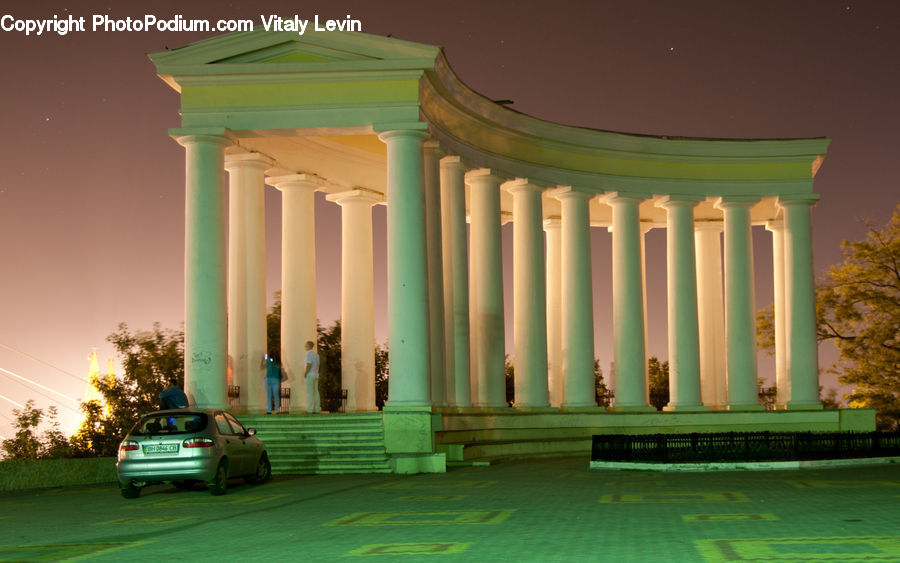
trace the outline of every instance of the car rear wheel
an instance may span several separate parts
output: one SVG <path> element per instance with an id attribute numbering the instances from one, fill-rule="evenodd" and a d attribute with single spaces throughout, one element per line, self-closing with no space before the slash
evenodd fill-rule
<path id="1" fill-rule="evenodd" d="M 127 485 L 122 485 L 120 489 L 123 497 L 130 499 L 138 498 L 140 494 L 140 487 L 137 487 L 129 482 Z"/>
<path id="2" fill-rule="evenodd" d="M 245 480 L 249 483 L 255 485 L 262 484 L 269 480 L 271 476 L 271 465 L 266 453 L 264 452 L 260 457 L 257 465 L 256 472 L 252 475 L 246 477 Z"/>
<path id="3" fill-rule="evenodd" d="M 209 490 L 212 495 L 223 495 L 227 492 L 228 472 L 227 461 L 223 459 L 218 466 L 212 482 L 207 483 Z"/>

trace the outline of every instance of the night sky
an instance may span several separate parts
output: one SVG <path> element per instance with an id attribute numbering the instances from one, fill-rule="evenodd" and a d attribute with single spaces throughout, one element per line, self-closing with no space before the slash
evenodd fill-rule
<path id="1" fill-rule="evenodd" d="M 390 2 L 355 1 L 299 2 L 149 2 L 29 2 L 6 0 L 0 10 L 18 19 L 105 15 L 115 18 L 135 17 L 229 19 L 279 15 L 361 20 L 365 32 L 442 46 L 455 72 L 473 89 L 492 99 L 513 99 L 515 110 L 568 125 L 644 134 L 736 138 L 831 137 L 833 141 L 814 185 L 822 200 L 813 211 L 816 268 L 820 273 L 841 259 L 840 241 L 864 237 L 863 217 L 883 225 L 900 199 L 894 168 L 900 148 L 900 2 L 773 1 L 543 2 L 516 1 Z M 90 347 L 98 347 L 102 366 L 113 351 L 105 339 L 121 321 L 141 330 L 156 322 L 177 329 L 183 320 L 184 152 L 166 133 L 179 125 L 179 96 L 158 79 L 145 53 L 182 46 L 211 35 L 185 32 L 90 32 L 32 37 L 13 31 L 0 33 L 2 118 L 0 182 L 0 366 L 72 397 L 82 397 Z M 317 207 L 319 318 L 328 325 L 339 316 L 340 247 L 339 208 L 318 196 Z M 648 234 L 650 353 L 665 359 L 665 231 L 657 229 Z M 10 437 L 11 404 L 34 398 L 39 406 L 56 405 L 67 430 L 77 423 L 77 404 L 40 388 L 26 387 L 0 370 L 0 435 Z M 609 296 L 609 234 L 593 229 L 598 355 L 605 371 L 611 359 Z M 268 295 L 280 286 L 280 202 L 277 190 L 267 188 Z M 758 308 L 772 303 L 770 235 L 754 228 Z M 384 294 L 384 208 L 376 208 L 376 299 Z M 386 338 L 384 299 L 376 308 L 377 339 Z M 505 253 L 505 278 L 511 281 L 511 255 Z M 760 374 L 771 375 L 771 359 L 763 359 Z M 511 242 L 511 224 L 504 227 L 505 243 Z"/>

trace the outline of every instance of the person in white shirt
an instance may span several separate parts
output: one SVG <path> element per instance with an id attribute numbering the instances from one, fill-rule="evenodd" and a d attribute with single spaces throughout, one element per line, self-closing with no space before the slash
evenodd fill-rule
<path id="1" fill-rule="evenodd" d="M 307 412 L 311 413 L 315 413 L 319 412 L 320 404 L 318 386 L 319 364 L 319 354 L 314 350 L 315 344 L 311 341 L 307 341 L 305 345 L 306 353 L 306 359 L 305 376 L 308 405 Z"/>

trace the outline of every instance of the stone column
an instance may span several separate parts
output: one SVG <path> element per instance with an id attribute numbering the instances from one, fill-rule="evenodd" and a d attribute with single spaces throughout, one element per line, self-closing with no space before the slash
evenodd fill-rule
<path id="1" fill-rule="evenodd" d="M 375 357 L 372 205 L 384 200 L 382 194 L 364 189 L 359 189 L 327 195 L 326 199 L 340 205 L 342 210 L 341 287 L 341 362 L 342 387 L 348 391 L 346 408 L 347 412 L 375 411 Z"/>
<path id="2" fill-rule="evenodd" d="M 230 143 L 225 137 L 214 135 L 186 135 L 177 137 L 177 142 L 186 148 L 185 232 L 185 390 L 194 405 L 200 408 L 223 408 L 227 406 L 226 383 L 227 365 L 226 300 L 226 206 L 224 176 L 224 147 Z"/>
<path id="3" fill-rule="evenodd" d="M 543 224 L 546 235 L 546 277 L 547 299 L 547 342 L 549 404 L 553 407 L 560 407 L 563 400 L 562 350 L 561 330 L 562 315 L 562 305 L 561 272 L 562 268 L 561 245 L 561 217 L 550 217 L 545 219 Z"/>
<path id="4" fill-rule="evenodd" d="M 291 411 L 305 411 L 307 407 L 305 379 L 305 342 L 310 341 L 317 342 L 316 287 L 315 199 L 314 193 L 320 184 L 320 178 L 302 173 L 268 178 L 267 183 L 282 191 L 282 277 L 281 356 L 283 368 L 288 378 L 281 386 L 291 388 Z"/>
<path id="5" fill-rule="evenodd" d="M 514 314 L 515 407 L 547 407 L 549 403 L 548 395 L 547 322 L 544 257 L 542 229 L 542 213 L 541 188 L 529 183 L 527 179 L 517 179 L 506 183 L 502 186 L 513 195 L 513 255 L 514 277 L 513 284 Z"/>
<path id="6" fill-rule="evenodd" d="M 647 299 L 646 250 L 646 236 L 654 227 L 653 223 L 648 221 L 640 221 L 640 242 L 641 288 L 642 302 L 644 343 L 645 357 L 643 364 L 645 371 L 644 377 L 646 382 L 648 375 L 648 364 L 646 356 L 649 349 L 648 310 Z M 648 381 L 645 390 L 645 398 L 649 404 L 649 383 Z"/>
<path id="7" fill-rule="evenodd" d="M 470 188 L 471 308 L 470 312 L 472 357 L 471 364 L 471 391 L 473 405 L 477 407 L 507 407 L 505 395 L 505 359 L 503 285 L 502 272 L 500 199 L 499 187 L 503 179 L 493 174 L 487 168 L 467 172 L 465 179 Z"/>
<path id="8" fill-rule="evenodd" d="M 446 371 L 444 322 L 444 304 L 441 213 L 440 172 L 439 166 L 440 150 L 437 141 L 425 141 L 423 154 L 424 166 L 426 228 L 426 255 L 428 282 L 429 310 L 429 338 L 431 389 L 431 399 L 434 406 L 447 406 L 445 371 Z"/>
<path id="9" fill-rule="evenodd" d="M 723 408 L 727 405 L 726 366 L 722 264 L 720 235 L 723 230 L 723 221 L 701 221 L 695 223 L 695 244 L 697 263 L 699 339 L 701 392 L 703 404 L 710 407 Z"/>
<path id="10" fill-rule="evenodd" d="M 657 205 L 666 209 L 667 215 L 667 291 L 670 400 L 665 410 L 690 411 L 705 410 L 701 402 L 697 287 L 694 232 L 694 207 L 701 198 L 684 198 L 677 196 L 666 196 Z"/>
<path id="11" fill-rule="evenodd" d="M 390 360 L 389 398 L 386 407 L 431 407 L 429 374 L 428 287 L 426 253 L 426 229 L 423 166 L 423 142 L 427 135 L 423 130 L 401 129 L 381 132 L 378 137 L 387 144 L 387 186 L 388 301 Z"/>
<path id="12" fill-rule="evenodd" d="M 778 204 L 783 209 L 785 218 L 784 245 L 786 306 L 791 310 L 786 316 L 789 323 L 787 342 L 788 352 L 788 374 L 791 390 L 787 408 L 791 410 L 814 410 L 822 408 L 818 394 L 818 374 L 814 275 L 812 249 L 810 208 L 818 199 L 818 195 L 811 194 L 806 196 L 779 197 Z"/>
<path id="13" fill-rule="evenodd" d="M 563 388 L 562 408 L 597 407 L 593 372 L 594 362 L 592 286 L 590 240 L 589 202 L 593 194 L 580 192 L 570 187 L 560 187 L 553 195 L 561 201 L 561 271 L 561 333 Z"/>
<path id="14" fill-rule="evenodd" d="M 759 200 L 734 197 L 720 199 L 716 206 L 724 210 L 725 218 L 724 254 L 725 260 L 725 324 L 726 330 L 728 405 L 730 410 L 761 410 L 765 407 L 758 403 L 757 388 L 757 378 L 754 281 L 750 209 Z"/>
<path id="15" fill-rule="evenodd" d="M 613 323 L 614 357 L 616 374 L 614 411 L 646 411 L 655 410 L 647 404 L 646 362 L 641 254 L 641 233 L 639 219 L 639 203 L 648 195 L 617 193 L 607 198 L 606 202 L 612 207 L 613 217 L 612 244 L 613 280 Z"/>
<path id="16" fill-rule="evenodd" d="M 234 384 L 241 386 L 240 407 L 250 412 L 263 411 L 265 399 L 263 358 L 267 351 L 266 299 L 265 270 L 265 235 L 264 172 L 274 164 L 271 159 L 257 153 L 227 155 L 224 166 L 229 173 L 229 197 L 228 326 L 228 345 Z"/>
<path id="17" fill-rule="evenodd" d="M 772 233 L 773 259 L 774 315 L 775 360 L 776 366 L 776 406 L 783 409 L 790 399 L 790 382 L 788 378 L 787 353 L 786 343 L 788 322 L 786 317 L 784 255 L 784 224 L 782 220 L 767 221 L 766 229 Z"/>
<path id="18" fill-rule="evenodd" d="M 471 407 L 469 371 L 470 360 L 469 335 L 469 299 L 465 194 L 465 169 L 458 156 L 448 156 L 440 160 L 441 187 L 441 207 L 443 248 L 444 300 L 445 323 L 447 400 L 450 406 Z"/>

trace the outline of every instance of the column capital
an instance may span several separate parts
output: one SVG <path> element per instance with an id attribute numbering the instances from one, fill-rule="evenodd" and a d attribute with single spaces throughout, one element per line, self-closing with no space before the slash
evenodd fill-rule
<path id="1" fill-rule="evenodd" d="M 794 195 L 777 196 L 777 205 L 780 207 L 786 207 L 790 205 L 805 205 L 810 207 L 816 204 L 820 198 L 819 194 L 800 194 Z"/>
<path id="2" fill-rule="evenodd" d="M 424 141 L 423 146 L 425 149 L 437 151 L 442 151 L 439 141 L 433 138 L 429 137 Z"/>
<path id="3" fill-rule="evenodd" d="M 598 195 L 597 193 L 584 191 L 572 186 L 559 186 L 550 191 L 550 196 L 560 200 L 575 198 L 588 200 L 592 199 Z"/>
<path id="4" fill-rule="evenodd" d="M 257 152 L 252 152 L 248 153 L 244 153 L 226 154 L 224 159 L 225 165 L 225 169 L 229 171 L 236 168 L 243 167 L 256 168 L 264 171 L 270 168 L 275 164 L 275 160 L 267 156 Z"/>
<path id="5" fill-rule="evenodd" d="M 629 202 L 635 202 L 639 203 L 644 200 L 652 198 L 652 194 L 643 192 L 628 192 L 620 191 L 618 192 L 611 192 L 603 195 L 601 199 L 604 203 L 611 205 L 614 203 Z"/>
<path id="6" fill-rule="evenodd" d="M 461 157 L 457 155 L 450 155 L 440 158 L 440 167 L 443 169 L 458 169 L 465 170 L 466 168 L 462 161 Z"/>
<path id="7" fill-rule="evenodd" d="M 784 232 L 784 222 L 781 218 L 776 220 L 770 220 L 765 223 L 765 228 L 766 230 L 774 233 L 779 232 Z"/>
<path id="8" fill-rule="evenodd" d="M 709 231 L 724 232 L 724 221 L 720 220 L 700 220 L 694 222 L 695 231 Z"/>
<path id="9" fill-rule="evenodd" d="M 475 180 L 479 180 L 496 183 L 498 185 L 504 182 L 505 178 L 495 173 L 495 171 L 489 168 L 478 168 L 480 169 L 469 170 L 465 175 L 465 180 L 467 184 L 471 184 Z"/>
<path id="10" fill-rule="evenodd" d="M 516 179 L 506 181 L 501 186 L 501 188 L 512 194 L 530 192 L 535 192 L 540 193 L 546 189 L 530 182 L 528 178 L 514 178 Z"/>
<path id="11" fill-rule="evenodd" d="M 695 207 L 700 201 L 705 201 L 706 197 L 705 196 L 670 194 L 662 197 L 654 202 L 654 206 L 659 208 L 678 207 Z"/>
<path id="12" fill-rule="evenodd" d="M 295 189 L 306 189 L 314 191 L 318 189 L 323 183 L 323 179 L 313 174 L 289 174 L 289 175 L 270 177 L 266 180 L 266 184 L 274 186 L 277 189 L 283 191 Z"/>
<path id="13" fill-rule="evenodd" d="M 201 142 L 215 143 L 224 146 L 228 146 L 232 144 L 232 142 L 226 135 L 208 134 L 187 134 L 183 135 L 172 135 L 176 142 L 180 145 L 186 147 L 189 145 Z"/>
<path id="14" fill-rule="evenodd" d="M 384 194 L 376 191 L 362 188 L 352 190 L 329 194 L 326 195 L 326 200 L 342 206 L 347 203 L 366 203 L 370 205 L 385 202 Z"/>
<path id="15" fill-rule="evenodd" d="M 543 227 L 545 231 L 550 230 L 558 230 L 561 226 L 561 216 L 550 216 L 544 218 L 543 223 Z"/>
<path id="16" fill-rule="evenodd" d="M 718 209 L 723 209 L 737 207 L 745 207 L 749 208 L 754 206 L 760 201 L 760 197 L 756 196 L 723 196 L 715 199 L 714 207 Z"/>
<path id="17" fill-rule="evenodd" d="M 381 141 L 386 142 L 392 138 L 403 137 L 411 137 L 424 140 L 429 138 L 428 127 L 426 123 L 413 122 L 409 123 L 386 124 L 372 126 Z"/>

